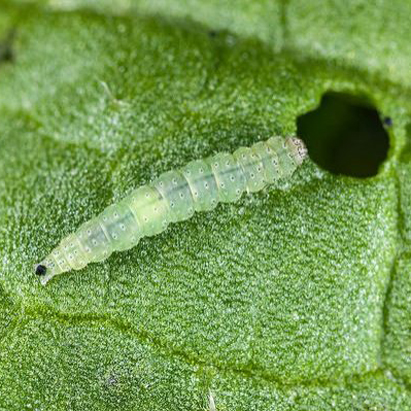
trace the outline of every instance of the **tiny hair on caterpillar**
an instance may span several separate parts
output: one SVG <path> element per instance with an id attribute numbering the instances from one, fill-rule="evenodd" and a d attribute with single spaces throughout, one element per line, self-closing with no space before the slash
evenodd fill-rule
<path id="1" fill-rule="evenodd" d="M 213 210 L 219 202 L 228 203 L 237 201 L 244 192 L 251 193 L 258 191 L 280 179 L 289 178 L 308 156 L 307 150 L 303 142 L 297 137 L 284 138 L 276 136 L 264 141 L 259 142 L 248 148 L 242 146 L 232 154 L 223 152 L 205 159 L 192 161 L 180 169 L 163 173 L 151 184 L 139 187 L 121 201 L 106 208 L 102 213 L 81 225 L 77 231 L 64 238 L 56 248 L 42 261 L 36 265 L 35 271 L 43 285 L 55 276 L 71 270 L 80 270 L 90 263 L 103 261 L 115 251 L 123 251 L 135 246 L 142 237 L 156 235 L 166 230 L 169 224 L 185 220 L 192 217 L 194 213 Z"/>

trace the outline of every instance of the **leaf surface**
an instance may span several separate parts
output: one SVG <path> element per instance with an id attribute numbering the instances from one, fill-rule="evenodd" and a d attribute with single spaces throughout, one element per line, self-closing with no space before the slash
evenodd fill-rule
<path id="1" fill-rule="evenodd" d="M 379 2 L 378 8 L 361 1 L 348 1 L 342 10 L 331 1 L 320 6 L 313 2 L 224 2 L 170 1 L 108 2 L 58 0 L 28 5 L 19 1 L 4 3 L 0 12 L 0 76 L 0 276 L 0 410 L 207 410 L 210 391 L 218 410 L 409 410 L 411 402 L 411 293 L 409 241 L 411 237 L 410 130 L 410 27 L 407 20 L 409 6 L 403 2 Z M 31 271 L 34 263 L 83 222 L 165 170 L 179 167 L 191 160 L 253 144 L 274 134 L 296 134 L 296 117 L 316 107 L 328 89 L 369 96 L 381 114 L 393 118 L 389 155 L 376 177 L 361 179 L 331 175 L 309 160 L 290 180 L 279 184 L 173 226 L 163 234 L 142 240 L 134 249 L 113 255 L 109 260 L 59 277 L 43 288 Z M 12 48 L 14 59 L 1 59 L 5 46 Z M 15 40 L 6 34 L 15 26 Z"/>

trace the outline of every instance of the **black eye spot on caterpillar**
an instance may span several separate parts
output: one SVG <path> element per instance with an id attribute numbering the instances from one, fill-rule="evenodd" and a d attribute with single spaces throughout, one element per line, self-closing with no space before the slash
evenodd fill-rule
<path id="1" fill-rule="evenodd" d="M 250 193 L 262 190 L 266 186 L 281 178 L 289 178 L 307 157 L 307 150 L 303 142 L 295 137 L 273 137 L 266 141 L 257 143 L 249 148 L 241 147 L 232 154 L 221 153 L 209 158 L 190 162 L 180 170 L 171 171 L 161 174 L 151 185 L 141 186 L 121 201 L 106 208 L 100 215 L 85 223 L 74 233 L 65 238 L 34 270 L 41 278 L 41 282 L 44 286 L 53 276 L 72 270 L 80 270 L 89 263 L 102 261 L 109 257 L 112 252 L 126 250 L 136 245 L 142 237 L 155 235 L 165 230 L 170 223 L 186 220 L 196 212 L 209 211 L 215 208 L 219 202 L 236 202 L 244 192 Z"/>
<path id="2" fill-rule="evenodd" d="M 36 271 L 35 270 L 36 274 L 36 275 L 40 276 L 44 276 L 45 275 L 47 271 L 47 267 L 41 264 L 39 264 L 38 266 L 37 264 Z"/>
<path id="3" fill-rule="evenodd" d="M 393 123 L 392 118 L 387 116 L 387 117 L 384 118 L 383 122 L 385 126 L 390 127 L 391 127 Z"/>

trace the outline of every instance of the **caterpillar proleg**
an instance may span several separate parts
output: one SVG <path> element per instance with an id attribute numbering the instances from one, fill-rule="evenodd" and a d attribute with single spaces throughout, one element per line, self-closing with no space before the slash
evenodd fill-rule
<path id="1" fill-rule="evenodd" d="M 303 142 L 295 137 L 273 137 L 264 142 L 258 142 L 249 148 L 241 147 L 232 154 L 220 153 L 206 159 L 193 161 L 181 169 L 167 172 L 159 176 L 152 184 L 143 186 L 135 190 L 121 201 L 106 208 L 101 214 L 80 226 L 76 232 L 63 239 L 59 245 L 41 262 L 37 265 L 35 270 L 44 286 L 53 276 L 72 270 L 79 270 L 92 262 L 98 262 L 107 259 L 113 251 L 123 251 L 135 246 L 142 237 L 156 235 L 165 230 L 169 224 L 188 219 L 196 212 L 209 211 L 215 208 L 219 202 L 236 202 L 244 192 L 257 192 L 278 179 L 290 177 L 307 156 L 307 151 Z"/>

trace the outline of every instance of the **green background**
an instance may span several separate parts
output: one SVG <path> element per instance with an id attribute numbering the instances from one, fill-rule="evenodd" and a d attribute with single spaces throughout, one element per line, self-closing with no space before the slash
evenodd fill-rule
<path id="1" fill-rule="evenodd" d="M 411 135 L 411 3 L 403 1 L 239 1 L 159 0 L 123 1 L 52 0 L 33 3 L 1 0 L 0 9 L 0 95 L 0 410 L 25 410 L 209 410 L 208 396 L 211 391 L 218 411 L 248 410 L 411 410 L 411 157 L 409 142 Z M 220 151 L 231 151 L 277 134 L 295 134 L 297 117 L 315 108 L 328 90 L 367 96 L 383 116 L 391 116 L 390 153 L 375 177 L 363 179 L 333 175 L 306 161 L 290 180 L 176 225 L 157 237 L 143 239 L 138 247 L 78 272 L 66 273 L 42 288 L 33 272 L 33 265 L 80 224 L 162 172 Z M 15 27 L 15 37 L 6 35 Z"/>

